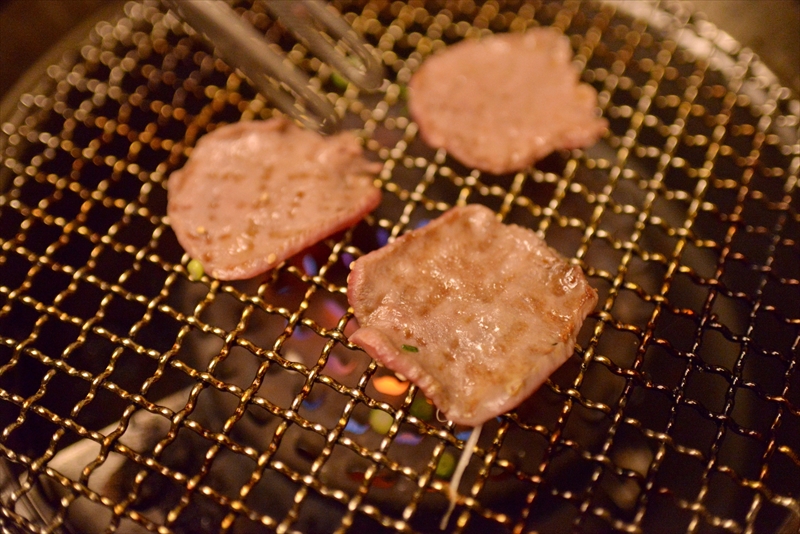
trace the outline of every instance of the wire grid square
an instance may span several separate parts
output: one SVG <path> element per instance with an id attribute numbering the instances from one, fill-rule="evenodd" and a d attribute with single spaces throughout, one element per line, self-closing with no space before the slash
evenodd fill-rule
<path id="1" fill-rule="evenodd" d="M 396 195 L 370 219 L 255 285 L 188 281 L 184 257 L 164 219 L 167 173 L 181 166 L 200 133 L 226 122 L 271 116 L 271 111 L 235 74 L 151 4 L 128 4 L 123 22 L 99 24 L 77 63 L 49 70 L 57 97 L 39 97 L 17 135 L 8 165 L 17 175 L 3 202 L 3 218 L 22 231 L 3 236 L 3 348 L 9 351 L 1 375 L 11 379 L 24 372 L 26 385 L 3 389 L 3 402 L 22 408 L 4 428 L 5 457 L 35 476 L 43 470 L 32 458 L 54 454 L 73 442 L 103 443 L 103 451 L 66 502 L 85 503 L 113 524 L 186 531 L 271 529 L 310 531 L 338 523 L 340 529 L 430 530 L 443 509 L 446 481 L 432 474 L 443 452 L 458 453 L 464 431 L 409 415 L 413 393 L 395 399 L 376 390 L 377 379 L 387 376 L 347 344 L 348 315 L 341 301 L 347 262 L 462 201 L 485 203 L 512 221 L 537 230 L 568 256 L 576 256 L 602 294 L 598 313 L 586 322 L 578 353 L 538 393 L 484 436 L 470 468 L 455 529 L 473 531 L 596 529 L 645 530 L 661 517 L 675 518 L 676 532 L 694 525 L 733 533 L 746 526 L 778 523 L 796 501 L 776 470 L 796 471 L 796 446 L 791 440 L 797 335 L 796 315 L 783 299 L 767 300 L 774 283 L 793 289 L 797 213 L 791 206 L 790 146 L 774 134 L 762 134 L 768 115 L 740 93 L 742 78 L 727 78 L 641 21 L 627 19 L 607 6 L 574 3 L 452 5 L 388 5 L 373 14 L 351 5 L 341 9 L 380 51 L 398 88 L 429 51 L 424 38 L 453 42 L 483 33 L 550 23 L 566 31 L 611 123 L 611 136 L 593 149 L 552 155 L 522 174 L 484 176 L 421 144 L 397 96 L 362 105 L 347 91 L 328 87 L 371 153 L 395 166 L 382 178 L 387 195 Z M 150 414 L 155 422 L 139 426 L 158 429 L 139 444 L 92 435 L 103 423 L 96 399 L 110 396 L 121 406 L 107 416 L 119 431 Z M 292 52 L 293 59 L 327 84 L 331 75 L 255 7 L 239 10 Z M 93 384 L 74 420 L 46 407 L 67 378 Z M 41 343 L 53 324 L 80 325 L 82 334 L 69 348 Z M 764 392 L 747 364 L 751 353 L 781 362 Z M 389 414 L 395 426 L 384 438 L 367 429 L 374 410 Z M 430 446 L 412 468 L 402 440 L 416 435 Z M 31 435 L 41 435 L 45 449 L 19 456 Z M 69 285 L 39 289 L 39 278 L 51 274 Z M 386 504 L 393 490 L 404 497 L 402 511 Z M 50 525 L 59 525 L 78 505 L 60 509 Z M 687 13 L 666 4 L 678 21 L 692 21 Z M 268 506 L 260 496 L 273 493 L 287 497 Z M 66 489 L 65 479 L 48 472 L 48 482 Z M 13 504 L 32 491 L 28 484 L 10 498 Z M 495 500 L 511 488 L 518 497 L 505 503 Z M 137 51 L 123 60 L 115 53 L 121 46 Z M 768 466 L 757 473 L 740 467 L 747 463 Z M 113 474 L 105 457 L 123 460 Z M 136 366 L 138 377 L 113 378 Z M 784 110 L 773 121 L 797 121 Z M 162 398 L 179 389 L 172 407 Z M 731 513 L 729 502 L 750 503 Z M 315 412 L 322 398 L 332 410 Z M 749 460 L 737 463 L 732 447 Z M 512 474 L 502 485 L 492 477 Z M 4 507 L 5 516 L 25 521 Z"/>

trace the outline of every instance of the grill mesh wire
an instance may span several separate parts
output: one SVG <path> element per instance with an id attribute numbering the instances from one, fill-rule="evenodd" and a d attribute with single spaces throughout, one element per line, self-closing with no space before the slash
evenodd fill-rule
<path id="1" fill-rule="evenodd" d="M 772 532 L 797 524 L 800 471 L 800 217 L 797 212 L 798 102 L 765 71 L 757 58 L 678 5 L 659 6 L 685 31 L 679 34 L 592 3 L 441 2 L 348 4 L 335 4 L 382 54 L 390 85 L 379 98 L 362 97 L 341 84 L 254 5 L 238 9 L 309 71 L 362 138 L 370 156 L 383 161 L 384 203 L 372 217 L 254 283 L 194 281 L 165 217 L 167 179 L 202 133 L 224 122 L 270 117 L 274 111 L 201 43 L 153 4 L 128 3 L 118 21 L 98 24 L 79 50 L 51 67 L 3 126 L 3 192 L 0 202 L 0 450 L 15 481 L 3 490 L 2 518 L 29 531 L 53 531 L 81 520 L 69 515 L 82 502 L 105 522 L 98 530 L 141 531 L 434 531 L 445 504 L 446 480 L 434 472 L 442 454 L 458 454 L 464 431 L 413 412 L 414 386 L 397 396 L 378 392 L 375 381 L 388 373 L 346 342 L 351 322 L 343 295 L 348 261 L 459 202 L 483 202 L 511 221 L 534 228 L 562 253 L 577 259 L 600 294 L 600 305 L 582 329 L 577 354 L 517 411 L 486 425 L 450 528 L 467 532 L 547 531 Z M 524 173 L 501 176 L 482 175 L 423 145 L 407 115 L 403 86 L 424 56 L 448 43 L 496 31 L 517 31 L 536 24 L 557 26 L 569 35 L 585 80 L 596 87 L 611 131 L 595 148 L 552 155 Z M 372 408 L 390 413 L 394 423 L 386 435 L 358 430 Z M 153 414 L 152 434 L 138 441 L 119 437 L 139 414 Z M 90 441 L 96 444 L 69 475 L 59 457 Z M 113 457 L 124 460 L 105 484 L 96 481 Z M 675 35 L 720 47 L 685 49 Z M 404 445 L 400 436 L 422 436 L 420 445 Z"/>

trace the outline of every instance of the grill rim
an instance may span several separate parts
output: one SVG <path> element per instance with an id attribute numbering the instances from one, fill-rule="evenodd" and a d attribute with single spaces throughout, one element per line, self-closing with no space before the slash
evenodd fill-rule
<path id="1" fill-rule="evenodd" d="M 19 120 L 25 118 L 20 115 L 24 112 L 18 108 L 23 94 L 41 94 L 40 86 L 52 85 L 52 80 L 48 80 L 46 73 L 47 67 L 64 63 L 70 54 L 79 54 L 79 45 L 87 41 L 90 32 L 99 22 L 119 19 L 123 6 L 130 0 L 107 0 L 102 7 L 93 12 L 91 16 L 75 25 L 63 37 L 53 44 L 27 68 L 23 74 L 0 98 L 0 125 L 11 123 L 19 128 Z M 4 154 L 7 148 L 7 134 L 0 132 L 0 154 Z M 2 173 L 4 167 L 0 167 L 0 191 L 5 191 L 8 185 L 5 180 L 10 179 Z"/>
<path id="2" fill-rule="evenodd" d="M 5 192 L 7 185 L 7 184 L 1 182 L 0 180 L 0 186 Z M 6 147 L 2 144 L 0 144 L 0 151 L 4 151 Z M 13 95 L 13 89 L 6 98 L 10 95 L 14 96 Z M 0 118 L 0 120 L 2 120 L 2 122 L 11 122 L 3 120 L 5 118 Z M 16 110 L 18 114 L 19 114 L 23 113 L 19 110 Z M 93 22 L 90 27 L 93 27 L 96 22 Z M 797 512 L 799 514 L 798 517 L 800 517 L 800 511 Z M 75 31 L 76 35 L 78 29 L 75 30 Z M 0 137 L 0 141 L 4 138 Z M 797 502 L 793 503 L 797 505 Z M 15 86 L 15 90 L 16 88 L 18 86 Z M 100 19 L 103 20 L 107 20 L 105 19 Z M 2 460 L 5 462 L 5 459 Z M 787 523 L 788 525 L 788 521 L 787 519 Z M 63 53 L 62 56 L 60 57 L 63 57 Z"/>

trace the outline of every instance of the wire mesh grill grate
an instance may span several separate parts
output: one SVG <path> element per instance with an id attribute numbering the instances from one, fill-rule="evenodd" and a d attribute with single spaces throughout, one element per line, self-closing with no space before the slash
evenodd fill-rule
<path id="1" fill-rule="evenodd" d="M 447 474 L 442 458 L 458 456 L 466 429 L 439 422 L 422 396 L 347 342 L 353 323 L 344 294 L 349 262 L 460 202 L 482 202 L 513 222 L 535 229 L 563 254 L 577 259 L 600 294 L 600 305 L 583 326 L 576 355 L 520 408 L 486 425 L 465 479 L 451 529 L 458 532 L 791 532 L 800 521 L 800 217 L 797 210 L 800 106 L 751 53 L 683 7 L 668 3 L 631 15 L 631 4 L 485 2 L 335 3 L 383 57 L 388 81 L 379 97 L 358 95 L 272 23 L 258 3 L 236 8 L 311 74 L 362 140 L 370 157 L 383 162 L 384 202 L 373 216 L 254 281 L 231 283 L 193 277 L 165 216 L 168 175 L 183 164 L 198 136 L 224 123 L 270 117 L 275 112 L 205 46 L 153 2 L 129 2 L 117 20 L 97 24 L 88 38 L 51 66 L 2 125 L 0 184 L 0 452 L 3 458 L 2 521 L 28 531 L 135 532 L 434 532 L 446 505 Z M 593 148 L 553 154 L 525 172 L 498 176 L 479 173 L 422 144 L 405 108 L 405 83 L 427 54 L 463 38 L 539 25 L 555 25 L 569 35 L 585 80 L 597 88 L 610 133 Z"/>

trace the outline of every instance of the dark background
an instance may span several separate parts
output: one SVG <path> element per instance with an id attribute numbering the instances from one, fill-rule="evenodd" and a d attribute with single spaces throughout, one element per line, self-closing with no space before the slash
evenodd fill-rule
<path id="1" fill-rule="evenodd" d="M 110 5 L 123 6 L 123 1 L 109 0 L 0 0 L 0 95 L 4 95 L 27 70 L 71 29 L 91 17 L 93 13 Z"/>

